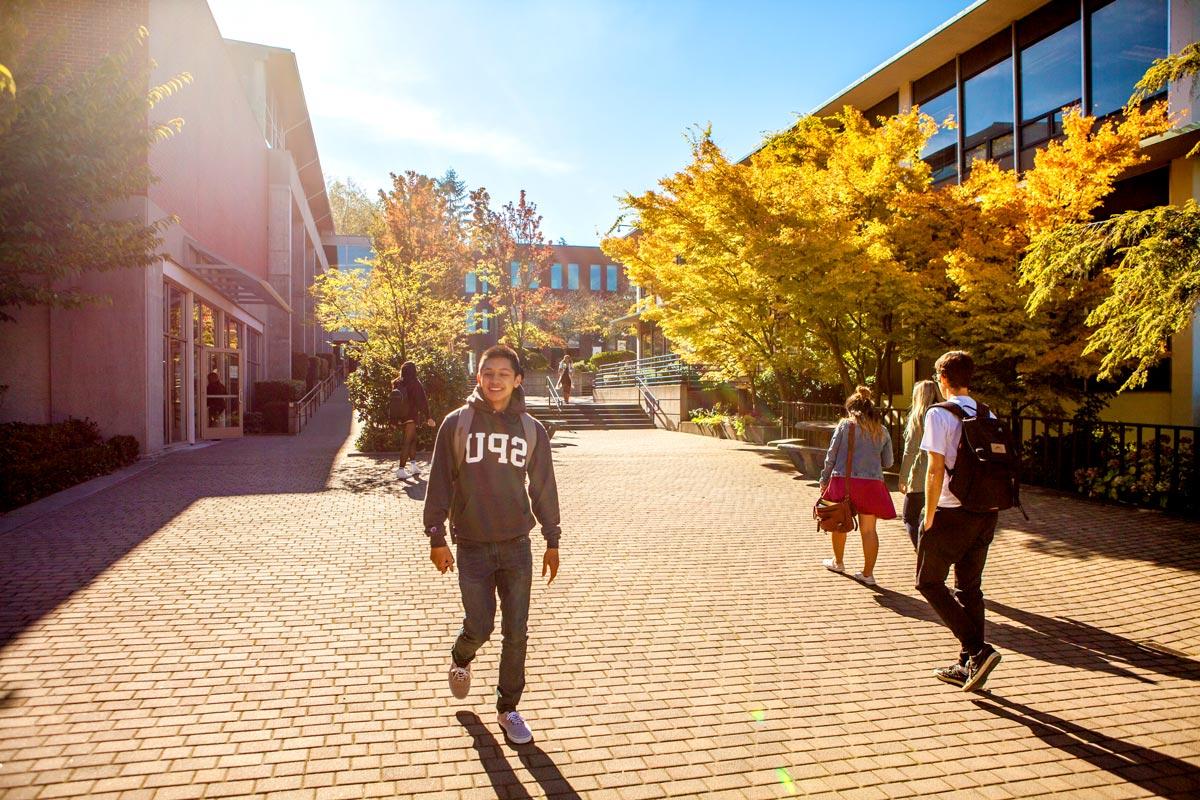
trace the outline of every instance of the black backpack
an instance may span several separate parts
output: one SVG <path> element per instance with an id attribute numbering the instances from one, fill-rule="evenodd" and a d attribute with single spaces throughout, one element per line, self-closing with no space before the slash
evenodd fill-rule
<path id="1" fill-rule="evenodd" d="M 986 405 L 978 402 L 976 413 L 971 415 L 960 405 L 947 401 L 933 406 L 951 412 L 961 421 L 962 429 L 953 471 L 948 469 L 950 475 L 949 490 L 960 502 L 965 510 L 979 512 L 998 511 L 1020 506 L 1019 495 L 1019 460 L 1009 426 L 1000 420 L 992 417 Z"/>
<path id="2" fill-rule="evenodd" d="M 412 419 L 409 396 L 405 386 L 399 385 L 391 391 L 389 398 L 389 410 L 388 414 L 389 422 L 393 424 L 400 424 Z"/>

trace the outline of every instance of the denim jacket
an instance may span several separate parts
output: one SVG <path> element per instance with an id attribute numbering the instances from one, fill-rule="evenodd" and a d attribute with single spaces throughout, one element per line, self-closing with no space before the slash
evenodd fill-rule
<path id="1" fill-rule="evenodd" d="M 894 460 L 890 434 L 884 429 L 879 439 L 873 439 L 861 429 L 855 430 L 855 442 L 854 463 L 849 477 L 858 478 L 883 479 L 883 469 L 891 466 Z M 842 419 L 835 430 L 826 457 L 820 480 L 822 484 L 828 484 L 832 477 L 846 476 L 846 463 L 849 445 L 849 428 L 852 423 L 847 419 Z"/>

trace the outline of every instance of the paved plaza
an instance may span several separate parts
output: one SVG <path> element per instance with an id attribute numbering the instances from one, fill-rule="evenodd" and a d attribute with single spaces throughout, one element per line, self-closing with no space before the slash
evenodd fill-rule
<path id="1" fill-rule="evenodd" d="M 913 588 L 914 553 L 898 521 L 881 524 L 880 587 L 868 588 L 819 567 L 828 547 L 809 518 L 817 489 L 763 447 L 661 431 L 561 433 L 553 442 L 563 511 L 562 571 L 553 586 L 535 580 L 525 714 L 536 732 L 535 744 L 514 748 L 499 742 L 492 696 L 500 642 L 482 649 L 468 701 L 453 701 L 444 685 L 448 652 L 461 617 L 456 579 L 431 567 L 419 519 L 424 485 L 397 485 L 390 459 L 353 453 L 350 413 L 343 388 L 299 437 L 252 437 L 174 453 L 122 483 L 60 508 L 0 537 L 0 798 L 383 797 L 475 798 L 840 797 L 1200 797 L 1200 524 L 1031 491 L 1024 497 L 1031 520 L 1006 512 L 985 575 L 991 638 L 1005 655 L 983 694 L 967 694 L 933 680 L 930 669 L 953 660 L 958 647 Z M 853 535 L 846 566 L 862 566 Z"/>

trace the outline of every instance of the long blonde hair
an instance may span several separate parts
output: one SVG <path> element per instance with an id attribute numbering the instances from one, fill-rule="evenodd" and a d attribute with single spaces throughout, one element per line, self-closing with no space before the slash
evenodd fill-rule
<path id="1" fill-rule="evenodd" d="M 912 401 L 906 424 L 905 437 L 910 440 L 923 431 L 924 419 L 929 408 L 940 400 L 940 394 L 937 384 L 931 380 L 921 380 L 914 384 L 912 394 Z"/>
<path id="2" fill-rule="evenodd" d="M 872 400 L 872 392 L 868 387 L 858 386 L 855 393 L 849 396 L 845 403 L 845 409 L 849 418 L 861 426 L 871 439 L 878 439 L 883 430 L 881 417 Z"/>

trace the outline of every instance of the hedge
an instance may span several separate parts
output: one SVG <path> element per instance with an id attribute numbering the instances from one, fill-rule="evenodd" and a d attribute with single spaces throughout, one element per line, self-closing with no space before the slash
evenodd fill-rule
<path id="1" fill-rule="evenodd" d="M 265 411 L 266 404 L 279 401 L 285 402 L 301 400 L 305 393 L 305 384 L 303 380 L 294 380 L 290 381 L 260 381 L 254 383 L 254 411 Z"/>
<path id="2" fill-rule="evenodd" d="M 0 461 L 6 465 L 0 473 L 0 511 L 7 511 L 96 477 L 107 474 L 135 462 L 140 454 L 137 438 L 120 434 L 104 441 L 94 421 L 72 419 L 65 422 L 45 425 L 18 423 L 0 423 Z"/>

